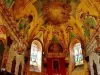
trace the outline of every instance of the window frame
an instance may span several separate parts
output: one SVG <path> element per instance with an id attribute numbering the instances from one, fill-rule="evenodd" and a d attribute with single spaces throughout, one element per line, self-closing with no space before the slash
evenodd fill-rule
<path id="1" fill-rule="evenodd" d="M 81 42 L 78 38 L 73 38 L 70 43 L 69 45 L 70 57 L 70 65 L 72 69 L 72 70 L 76 68 L 74 67 L 76 67 L 80 66 L 84 65 L 84 61 L 83 48 L 82 50 L 83 60 L 83 64 L 81 65 L 76 65 L 78 66 L 75 65 L 75 61 L 74 57 L 75 59 L 74 54 L 74 47 L 77 43 L 81 43 Z M 82 44 L 81 44 L 81 48 L 82 48 Z"/>
<path id="2" fill-rule="evenodd" d="M 34 70 L 32 71 L 30 68 L 29 71 L 35 72 L 40 72 L 38 73 L 42 72 L 42 57 L 43 45 L 40 39 L 36 38 L 32 40 L 31 44 L 31 46 L 33 42 L 36 41 L 40 43 L 41 47 L 41 67 L 40 71 L 38 70 L 39 71 Z M 30 59 L 31 57 L 31 50 L 30 52 Z M 31 65 L 30 64 L 30 66 L 31 66 Z M 37 67 L 38 67 L 38 66 L 37 65 Z"/>

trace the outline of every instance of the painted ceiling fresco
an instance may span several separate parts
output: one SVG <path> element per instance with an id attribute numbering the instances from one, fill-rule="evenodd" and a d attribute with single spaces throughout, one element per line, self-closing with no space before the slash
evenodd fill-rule
<path id="1" fill-rule="evenodd" d="M 24 40 L 24 44 L 26 42 L 31 42 L 35 35 L 41 31 L 43 32 L 43 43 L 47 44 L 46 45 L 51 42 L 54 36 L 57 39 L 53 40 L 54 42 L 57 41 L 63 45 L 63 48 L 68 49 L 69 44 L 72 38 L 77 38 L 81 40 L 81 42 L 85 42 L 90 39 L 90 38 L 96 30 L 95 29 L 98 24 L 99 17 L 98 16 L 100 11 L 98 6 L 97 8 L 97 4 L 99 7 L 100 5 L 98 1 L 98 0 L 62 0 L 5 0 L 3 1 L 1 0 L 1 2 L 0 4 L 3 6 L 0 6 L 2 11 L 1 12 L 4 18 L 4 20 L 7 20 L 9 27 L 11 27 L 13 34 L 11 34 L 13 39 L 16 39 L 18 42 L 19 38 L 20 38 Z M 10 17 L 12 16 L 14 17 L 10 19 L 6 19 L 6 18 Z M 7 16 L 4 15 L 5 12 L 6 14 Z M 9 29 L 8 32 L 9 33 L 10 33 Z M 5 8 L 5 11 L 4 10 Z M 10 14 L 7 14 L 8 13 Z"/>

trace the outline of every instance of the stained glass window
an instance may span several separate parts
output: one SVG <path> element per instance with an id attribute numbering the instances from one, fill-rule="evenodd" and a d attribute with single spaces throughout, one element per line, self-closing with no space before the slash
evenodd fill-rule
<path id="1" fill-rule="evenodd" d="M 40 42 L 36 40 L 35 39 L 32 43 L 31 47 L 31 51 L 30 62 L 30 71 L 39 72 L 41 72 L 41 68 L 42 58 L 42 46 Z"/>
<path id="2" fill-rule="evenodd" d="M 76 67 L 78 65 L 82 65 L 83 63 L 83 57 L 81 45 L 82 44 L 78 43 L 74 46 L 74 56 L 75 60 L 74 58 L 75 62 Z"/>

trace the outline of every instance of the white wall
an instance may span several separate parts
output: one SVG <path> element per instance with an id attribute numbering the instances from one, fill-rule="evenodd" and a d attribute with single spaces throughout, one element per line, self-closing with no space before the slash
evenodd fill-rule
<path id="1" fill-rule="evenodd" d="M 15 75 L 18 75 L 18 72 L 20 63 L 22 63 L 22 70 L 21 75 L 23 75 L 24 65 L 24 54 L 20 55 L 19 55 L 15 52 L 13 48 L 13 44 L 12 44 L 9 51 L 9 55 L 8 60 L 6 66 L 6 70 L 9 72 L 11 72 L 12 62 L 14 58 L 15 55 L 16 57 L 16 64 L 15 71 Z"/>
<path id="2" fill-rule="evenodd" d="M 91 55 L 89 57 L 89 63 L 90 67 L 91 75 L 94 75 L 93 66 L 93 59 L 96 64 L 97 66 L 98 75 L 100 75 L 100 66 L 99 59 L 100 61 L 100 56 L 95 53 L 91 53 Z"/>

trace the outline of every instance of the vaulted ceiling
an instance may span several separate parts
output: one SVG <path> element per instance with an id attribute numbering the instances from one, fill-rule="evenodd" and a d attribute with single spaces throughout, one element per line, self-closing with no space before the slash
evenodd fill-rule
<path id="1" fill-rule="evenodd" d="M 21 36 L 25 37 L 24 38 L 27 42 L 32 41 L 33 38 L 41 31 L 43 31 L 43 37 L 44 41 L 43 41 L 45 44 L 49 42 L 51 40 L 58 41 L 63 44 L 65 48 L 68 48 L 70 42 L 72 38 L 76 38 L 80 39 L 83 44 L 86 44 L 87 40 L 89 40 L 91 36 L 92 36 L 95 31 L 96 25 L 98 25 L 99 20 L 100 4 L 99 0 L 5 0 L 6 7 L 9 12 L 13 16 L 15 21 L 16 21 L 16 27 L 18 30 Z M 13 34 L 17 34 L 19 33 L 15 33 Z M 1 24 L 1 20 L 0 22 Z"/>

